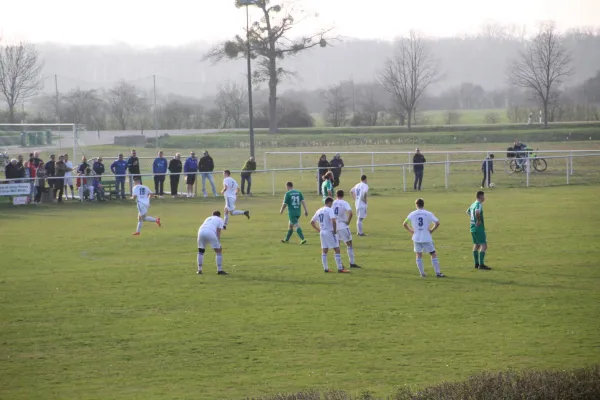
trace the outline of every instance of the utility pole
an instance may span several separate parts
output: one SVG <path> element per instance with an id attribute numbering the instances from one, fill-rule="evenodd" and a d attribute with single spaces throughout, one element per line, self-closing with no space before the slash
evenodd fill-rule
<path id="1" fill-rule="evenodd" d="M 158 139 L 157 120 L 157 116 L 156 111 L 157 113 L 156 106 L 157 108 L 156 93 L 156 77 L 157 76 L 153 75 L 153 89 L 154 101 L 153 116 L 154 122 L 155 138 L 156 150 L 158 150 Z"/>

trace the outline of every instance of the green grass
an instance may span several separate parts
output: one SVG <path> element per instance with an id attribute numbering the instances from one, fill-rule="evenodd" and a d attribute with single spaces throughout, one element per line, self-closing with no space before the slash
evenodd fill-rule
<path id="1" fill-rule="evenodd" d="M 459 119 L 458 124 L 465 125 L 477 125 L 486 124 L 486 116 L 491 113 L 495 114 L 498 119 L 498 124 L 509 124 L 510 120 L 508 118 L 506 109 L 473 109 L 469 110 L 450 110 L 459 115 Z M 446 122 L 446 115 L 449 110 L 437 110 L 433 111 L 426 111 L 421 114 L 428 119 L 428 125 L 444 125 Z M 527 121 L 523 121 L 524 124 Z"/>
<path id="2" fill-rule="evenodd" d="M 415 195 L 401 192 L 389 173 L 374 173 L 371 180 L 372 194 L 365 238 L 355 238 L 356 261 L 365 268 L 348 275 L 322 274 L 318 237 L 302 219 L 309 245 L 279 244 L 286 228 L 286 219 L 277 213 L 281 198 L 268 196 L 271 181 L 256 179 L 256 197 L 240 199 L 237 208 L 253 210 L 251 221 L 236 216 L 223 236 L 225 267 L 232 275 L 216 277 L 213 254 L 206 257 L 205 276 L 195 276 L 196 232 L 202 221 L 213 209 L 223 208 L 220 200 L 155 200 L 150 213 L 163 217 L 163 229 L 146 223 L 141 237 L 131 237 L 136 221 L 133 203 L 47 205 L 35 208 L 0 206 L 2 237 L 2 272 L 0 276 L 0 397 L 10 399 L 139 399 L 168 398 L 233 399 L 306 389 L 342 389 L 355 396 L 367 390 L 382 397 L 405 385 L 415 387 L 461 379 L 483 370 L 577 367 L 600 362 L 600 271 L 596 266 L 600 255 L 600 203 L 597 185 L 522 189 L 499 187 L 488 195 L 485 212 L 490 247 L 486 261 L 495 269 L 487 272 L 472 269 L 470 236 L 464 211 L 471 202 L 475 185 L 451 193 L 429 187 L 423 194 L 427 205 L 443 222 L 435 236 L 445 280 L 431 279 L 432 269 L 426 260 L 427 280 L 419 279 L 409 236 L 399 226 L 412 207 Z M 320 206 L 319 199 L 307 192 L 310 213 Z M 280 177 L 278 189 L 288 177 Z"/>

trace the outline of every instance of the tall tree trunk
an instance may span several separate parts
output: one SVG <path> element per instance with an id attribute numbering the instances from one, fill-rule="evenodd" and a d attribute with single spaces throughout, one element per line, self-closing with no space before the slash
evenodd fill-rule
<path id="1" fill-rule="evenodd" d="M 269 61 L 269 133 L 277 133 L 278 127 L 277 104 L 277 74 L 276 61 L 274 57 Z"/>
<path id="2" fill-rule="evenodd" d="M 16 105 L 8 103 L 9 108 L 9 112 L 8 119 L 9 123 L 16 123 L 15 118 L 15 114 L 14 110 L 15 106 Z"/>
<path id="3" fill-rule="evenodd" d="M 412 109 L 407 109 L 407 124 L 408 132 L 411 132 L 412 122 Z"/>
<path id="4" fill-rule="evenodd" d="M 546 101 L 543 101 L 544 115 L 544 127 L 547 128 L 548 126 L 548 100 L 544 100 Z"/>

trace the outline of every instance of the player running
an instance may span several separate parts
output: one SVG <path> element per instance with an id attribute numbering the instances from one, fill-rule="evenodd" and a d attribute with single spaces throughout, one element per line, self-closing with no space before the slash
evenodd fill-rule
<path id="1" fill-rule="evenodd" d="M 329 249 L 333 249 L 335 253 L 335 259 L 338 271 L 338 273 L 349 273 L 349 270 L 344 269 L 340 252 L 339 242 L 337 234 L 337 226 L 336 217 L 332 209 L 333 200 L 330 196 L 325 199 L 325 205 L 316 212 L 311 221 L 311 224 L 316 231 L 320 233 L 321 246 L 322 250 L 322 262 L 325 274 L 330 272 L 328 266 L 327 255 Z"/>
<path id="2" fill-rule="evenodd" d="M 220 211 L 214 211 L 211 217 L 208 217 L 203 223 L 199 229 L 198 234 L 198 246 L 197 263 L 198 267 L 197 274 L 201 275 L 204 272 L 202 271 L 205 251 L 207 245 L 210 245 L 216 253 L 217 275 L 227 275 L 229 274 L 222 269 L 222 247 L 220 243 L 221 230 L 224 228 L 224 223 L 221 217 Z"/>
<path id="3" fill-rule="evenodd" d="M 235 216 L 240 215 L 244 215 L 250 220 L 250 211 L 235 210 L 235 205 L 237 197 L 237 193 L 239 192 L 239 186 L 237 182 L 230 176 L 231 174 L 229 170 L 225 170 L 224 175 L 223 188 L 221 192 L 225 198 L 225 206 L 224 210 L 225 214 L 224 223 L 223 229 L 226 229 L 229 221 L 229 215 Z"/>
<path id="4" fill-rule="evenodd" d="M 415 201 L 417 210 L 410 213 L 403 223 L 404 228 L 412 235 L 412 239 L 414 243 L 414 251 L 416 254 L 416 263 L 422 278 L 426 277 L 422 257 L 424 251 L 431 255 L 431 261 L 437 277 L 442 278 L 446 276 L 441 273 L 439 262 L 432 238 L 432 233 L 439 227 L 440 223 L 434 214 L 424 209 L 424 200 L 420 198 Z"/>
<path id="5" fill-rule="evenodd" d="M 473 244 L 473 257 L 476 269 L 485 270 L 491 270 L 491 268 L 486 265 L 484 261 L 487 248 L 487 242 L 484 222 L 483 209 L 482 204 L 485 200 L 485 195 L 483 191 L 478 191 L 476 194 L 476 201 L 468 208 L 467 213 L 470 218 L 470 228 Z"/>
<path id="6" fill-rule="evenodd" d="M 355 205 L 357 213 L 357 231 L 359 236 L 366 236 L 363 230 L 363 221 L 365 217 L 366 219 L 368 205 L 367 198 L 369 187 L 367 183 L 367 178 L 366 174 L 361 176 L 361 181 L 351 189 L 351 193 L 355 201 Z"/>
<path id="7" fill-rule="evenodd" d="M 306 244 L 307 242 L 304 237 L 301 227 L 299 225 L 299 219 L 301 215 L 301 204 L 304 209 L 304 215 L 308 217 L 308 212 L 305 200 L 302 193 L 299 191 L 294 189 L 292 182 L 287 182 L 286 185 L 287 190 L 280 211 L 281 215 L 287 207 L 288 211 L 289 222 L 288 231 L 285 239 L 280 240 L 283 243 L 288 243 L 292 235 L 295 227 L 297 233 L 301 240 L 300 244 Z"/>
<path id="8" fill-rule="evenodd" d="M 151 222 L 155 222 L 161 228 L 161 219 L 152 217 L 147 215 L 148 210 L 150 206 L 150 199 L 152 196 L 152 191 L 147 187 L 141 184 L 140 179 L 136 178 L 134 182 L 134 187 L 132 193 L 132 200 L 137 200 L 138 218 L 137 231 L 132 235 L 139 236 L 143 225 L 143 221 Z"/>
<path id="9" fill-rule="evenodd" d="M 337 219 L 337 224 L 338 226 L 337 231 L 339 240 L 344 242 L 347 247 L 347 252 L 350 264 L 350 268 L 362 268 L 355 263 L 355 259 L 352 241 L 352 236 L 349 225 L 353 217 L 352 209 L 349 203 L 344 200 L 344 194 L 343 190 L 338 190 L 336 194 L 337 198 L 332 204 L 332 208 Z"/>

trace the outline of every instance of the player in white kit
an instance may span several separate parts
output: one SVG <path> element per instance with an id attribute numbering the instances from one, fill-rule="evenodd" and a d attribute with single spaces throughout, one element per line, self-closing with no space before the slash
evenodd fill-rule
<path id="1" fill-rule="evenodd" d="M 338 190 L 336 194 L 337 198 L 332 204 L 332 208 L 337 219 L 337 231 L 339 240 L 344 242 L 346 245 L 350 264 L 350 268 L 362 268 L 356 264 L 352 242 L 352 235 L 349 226 L 353 216 L 352 208 L 348 202 L 344 200 L 344 190 Z"/>
<path id="2" fill-rule="evenodd" d="M 217 274 L 220 275 L 227 275 L 229 274 L 222 269 L 222 247 L 220 241 L 221 231 L 224 227 L 224 223 L 221 217 L 220 211 L 214 211 L 211 217 L 208 217 L 203 223 L 199 229 L 198 234 L 198 248 L 197 263 L 198 267 L 197 274 L 201 275 L 202 271 L 205 251 L 207 245 L 210 245 L 216 254 Z"/>
<path id="3" fill-rule="evenodd" d="M 68 170 L 65 174 L 64 179 L 64 186 L 65 196 L 68 200 L 68 193 L 67 191 L 69 187 L 70 187 L 72 195 L 71 199 L 74 199 L 74 186 L 72 172 L 74 168 L 74 166 L 72 162 L 68 160 L 68 154 L 64 154 L 64 162 Z"/>
<path id="4" fill-rule="evenodd" d="M 235 205 L 237 197 L 237 193 L 239 192 L 239 186 L 237 182 L 230 176 L 231 174 L 229 170 L 225 170 L 224 175 L 223 188 L 221 192 L 224 196 L 225 200 L 225 204 L 224 213 L 225 213 L 223 229 L 226 229 L 229 221 L 229 215 L 235 216 L 238 215 L 244 215 L 250 220 L 250 211 L 235 210 Z"/>
<path id="5" fill-rule="evenodd" d="M 147 187 L 141 184 L 139 178 L 136 178 L 134 187 L 132 193 L 132 200 L 137 201 L 138 217 L 137 231 L 132 234 L 135 236 L 139 236 L 141 231 L 142 226 L 144 221 L 151 222 L 155 222 L 161 228 L 161 219 L 152 217 L 147 215 L 148 210 L 150 206 L 150 199 L 152 196 L 152 191 Z"/>
<path id="6" fill-rule="evenodd" d="M 351 189 L 351 193 L 355 201 L 355 205 L 357 213 L 357 231 L 359 236 L 366 236 L 363 230 L 363 221 L 365 217 L 366 219 L 368 205 L 367 198 L 369 187 L 367 183 L 367 178 L 366 174 L 361 176 L 361 181 Z"/>
<path id="7" fill-rule="evenodd" d="M 311 221 L 311 224 L 316 231 L 320 233 L 321 246 L 322 250 L 322 262 L 325 273 L 329 273 L 328 263 L 327 258 L 328 250 L 333 249 L 335 253 L 335 259 L 338 271 L 338 273 L 349 273 L 349 270 L 344 269 L 340 252 L 339 241 L 337 234 L 337 224 L 336 217 L 332 208 L 333 200 L 330 196 L 325 199 L 325 205 L 316 212 Z"/>
<path id="8" fill-rule="evenodd" d="M 428 252 L 431 256 L 431 261 L 437 277 L 442 278 L 446 276 L 441 273 L 439 262 L 432 238 L 432 233 L 439 227 L 440 223 L 434 214 L 424 209 L 424 199 L 417 199 L 415 203 L 417 210 L 410 213 L 403 224 L 404 228 L 412 235 L 412 239 L 414 243 L 414 251 L 416 254 L 416 261 L 421 277 L 426 277 L 423 264 L 422 257 L 423 252 Z"/>

